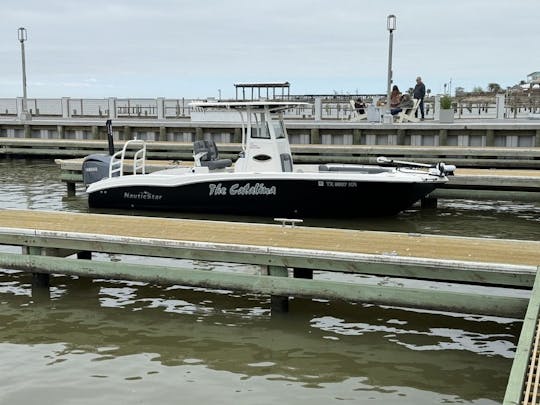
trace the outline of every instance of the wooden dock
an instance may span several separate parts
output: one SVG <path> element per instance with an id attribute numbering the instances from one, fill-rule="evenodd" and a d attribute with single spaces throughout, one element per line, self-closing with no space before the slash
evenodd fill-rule
<path id="1" fill-rule="evenodd" d="M 0 254 L 0 265 L 35 272 L 68 272 L 81 275 L 111 276 L 220 288 L 225 287 L 265 294 L 319 297 L 466 312 L 521 316 L 525 311 L 527 299 L 503 296 L 406 287 L 398 288 L 363 284 L 361 278 L 352 283 L 287 278 L 286 268 L 303 269 L 312 277 L 313 271 L 337 272 L 353 275 L 369 275 L 419 280 L 452 282 L 514 288 L 532 288 L 540 258 L 540 242 L 455 237 L 257 224 L 58 212 L 3 210 L 0 214 L 0 244 L 24 246 L 32 255 Z M 264 276 L 227 274 L 151 266 L 79 261 L 56 256 L 66 256 L 75 252 L 103 252 L 154 257 L 181 258 L 260 265 Z"/>
<path id="2" fill-rule="evenodd" d="M 335 299 L 405 307 L 416 307 L 464 313 L 524 317 L 524 323 L 505 398 L 504 404 L 537 403 L 540 381 L 538 370 L 540 345 L 539 315 L 540 305 L 540 277 L 536 277 L 540 266 L 540 242 L 333 229 L 292 226 L 126 216 L 19 210 L 0 210 L 0 245 L 22 246 L 21 253 L 0 252 L 0 267 L 34 273 L 33 288 L 49 287 L 48 273 L 61 273 L 87 277 L 113 278 L 236 290 L 272 295 L 272 311 L 279 306 L 283 310 L 289 296 Z M 258 265 L 259 271 L 249 273 L 241 271 L 220 271 L 213 268 L 201 270 L 179 266 L 151 263 L 151 257 L 177 258 Z M 138 264 L 110 261 L 93 257 L 90 251 L 141 256 L 148 258 Z M 332 277 L 318 277 L 325 273 L 333 274 L 340 273 L 356 279 L 347 281 L 332 281 Z M 462 289 L 464 283 L 493 287 L 489 289 Z M 364 282 L 366 276 L 382 277 L 383 283 Z M 454 289 L 448 287 L 448 283 L 457 283 Z M 523 289 L 530 290 L 532 294 L 523 294 Z M 400 281 L 391 284 L 389 277 Z"/>

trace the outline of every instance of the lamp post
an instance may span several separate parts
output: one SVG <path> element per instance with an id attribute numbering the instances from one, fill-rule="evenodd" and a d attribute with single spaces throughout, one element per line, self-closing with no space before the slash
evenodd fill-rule
<path id="1" fill-rule="evenodd" d="M 392 61 L 393 39 L 393 32 L 396 28 L 396 16 L 392 14 L 387 16 L 387 28 L 389 32 L 389 43 L 388 66 L 387 90 L 387 112 L 390 113 L 390 100 L 392 80 Z"/>
<path id="2" fill-rule="evenodd" d="M 30 115 L 27 108 L 27 100 L 26 79 L 26 75 L 25 52 L 24 43 L 27 39 L 27 31 L 23 26 L 18 29 L 18 39 L 21 45 L 22 69 L 23 91 L 22 113 L 21 116 L 22 119 L 30 119 Z"/>

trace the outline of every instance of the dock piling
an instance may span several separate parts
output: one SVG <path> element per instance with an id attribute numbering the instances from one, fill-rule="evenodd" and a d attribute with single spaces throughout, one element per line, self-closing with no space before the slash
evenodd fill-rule
<path id="1" fill-rule="evenodd" d="M 43 273 L 33 272 L 32 275 L 32 294 L 39 289 L 43 289 L 45 288 L 48 290 L 50 286 L 50 277 L 48 273 Z M 23 246 L 22 249 L 23 254 L 30 255 L 36 255 L 41 256 L 43 253 L 43 249 L 39 247 L 31 246 Z"/>
<path id="2" fill-rule="evenodd" d="M 280 295 L 271 295 L 271 313 L 284 313 L 288 312 L 289 308 L 289 297 Z M 268 265 L 268 275 L 272 276 L 283 277 L 288 277 L 288 269 L 285 267 Z"/>

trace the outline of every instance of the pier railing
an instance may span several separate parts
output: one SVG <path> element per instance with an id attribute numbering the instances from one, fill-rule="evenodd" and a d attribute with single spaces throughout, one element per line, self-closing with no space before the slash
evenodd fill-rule
<path id="1" fill-rule="evenodd" d="M 28 112 L 34 117 L 41 118 L 130 118 L 153 119 L 174 119 L 189 118 L 192 110 L 190 103 L 199 100 L 183 98 L 174 99 L 164 98 L 154 98 L 128 99 L 116 98 L 94 99 L 72 98 L 64 97 L 62 98 L 28 98 L 27 103 Z M 511 119 L 526 118 L 533 114 L 540 113 L 540 97 L 522 100 L 512 96 L 503 97 L 502 108 L 495 97 L 473 100 L 465 98 L 455 98 L 453 106 L 455 118 L 480 119 L 489 119 L 502 118 Z M 312 120 L 316 119 L 341 120 L 350 120 L 354 114 L 350 101 L 360 97 L 368 104 L 376 104 L 384 95 L 372 95 L 300 96 L 289 96 L 290 100 L 311 102 L 310 106 L 296 108 L 286 113 L 286 118 Z M 17 98 L 0 98 L 0 117 L 17 117 L 21 115 L 22 109 L 22 97 Z M 426 118 L 437 118 L 438 96 L 425 99 Z"/>

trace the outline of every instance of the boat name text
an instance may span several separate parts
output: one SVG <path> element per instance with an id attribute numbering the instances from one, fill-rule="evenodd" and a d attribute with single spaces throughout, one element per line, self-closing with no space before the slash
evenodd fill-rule
<path id="1" fill-rule="evenodd" d="M 276 186 L 267 187 L 264 183 L 255 183 L 253 186 L 250 182 L 243 185 L 241 185 L 238 183 L 233 184 L 228 188 L 224 186 L 220 183 L 216 184 L 209 184 L 209 196 L 222 196 L 229 195 L 233 196 L 240 195 L 240 196 L 247 195 L 276 195 L 277 191 Z"/>
<path id="2" fill-rule="evenodd" d="M 139 200 L 151 200 L 158 201 L 162 199 L 164 195 L 157 194 L 153 194 L 147 191 L 142 191 L 137 193 L 129 192 L 124 192 L 123 197 L 124 199 Z"/>

